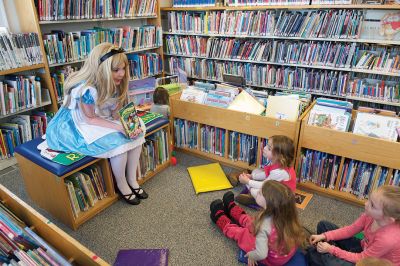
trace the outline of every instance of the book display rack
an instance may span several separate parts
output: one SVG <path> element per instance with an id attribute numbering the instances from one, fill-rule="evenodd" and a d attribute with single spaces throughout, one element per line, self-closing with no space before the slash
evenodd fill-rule
<path id="1" fill-rule="evenodd" d="M 314 126 L 307 123 L 309 117 L 309 113 L 302 118 L 298 147 L 296 166 L 299 187 L 305 188 L 313 191 L 349 202 L 354 204 L 363 205 L 368 194 L 372 189 L 383 184 L 395 184 L 395 180 L 400 173 L 400 163 L 398 155 L 400 148 L 400 143 L 366 136 L 358 135 L 351 132 L 344 132 L 336 130 Z M 356 116 L 356 111 L 353 111 L 353 120 Z"/>
<path id="2" fill-rule="evenodd" d="M 301 119 L 308 112 L 308 108 L 296 122 L 282 120 L 216 107 L 184 101 L 175 97 L 170 99 L 171 109 L 171 118 L 174 124 L 173 138 L 175 147 L 180 151 L 187 152 L 203 157 L 221 162 L 236 168 L 249 169 L 253 169 L 263 164 L 262 159 L 262 151 L 267 142 L 268 136 L 279 135 L 285 135 L 294 140 L 295 148 L 297 145 Z"/>
<path id="3" fill-rule="evenodd" d="M 3 186 L 0 184 L 0 200 L 10 211 L 20 219 L 34 232 L 54 248 L 69 261 L 72 265 L 110 265 L 66 233 L 23 201 Z"/>

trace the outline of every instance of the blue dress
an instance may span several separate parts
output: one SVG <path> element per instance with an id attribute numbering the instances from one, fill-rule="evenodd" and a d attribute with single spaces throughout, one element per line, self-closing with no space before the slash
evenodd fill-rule
<path id="1" fill-rule="evenodd" d="M 84 115 L 80 107 L 80 102 L 87 104 L 95 104 L 97 99 L 97 89 L 82 84 L 72 90 L 70 95 L 65 97 L 70 97 L 70 102 L 68 106 L 62 106 L 55 116 L 50 122 L 46 131 L 46 138 L 49 148 L 54 150 L 68 152 L 77 152 L 86 155 L 99 158 L 110 158 L 128 151 L 142 145 L 145 141 L 144 137 L 145 133 L 145 126 L 142 120 L 140 119 L 141 126 L 144 131 L 139 136 L 132 140 L 127 137 L 122 133 L 117 130 L 93 125 L 87 123 Z M 96 115 L 115 123 L 120 124 L 120 121 L 113 119 L 112 112 L 116 107 L 117 98 L 112 98 L 107 100 L 102 106 L 96 106 L 95 111 Z"/>

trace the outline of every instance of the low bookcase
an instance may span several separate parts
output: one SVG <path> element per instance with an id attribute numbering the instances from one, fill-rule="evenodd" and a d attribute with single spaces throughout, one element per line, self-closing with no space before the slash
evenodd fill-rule
<path id="1" fill-rule="evenodd" d="M 23 221 L 36 233 L 59 252 L 74 265 L 83 265 L 87 266 L 96 265 L 110 265 L 95 254 L 82 245 L 50 221 L 36 211 L 2 185 L 0 185 L 0 200 L 17 216 Z"/>
<path id="2" fill-rule="evenodd" d="M 50 213 L 59 220 L 75 230 L 82 224 L 107 207 L 119 199 L 115 192 L 109 163 L 107 159 L 98 159 L 85 157 L 83 160 L 88 159 L 86 163 L 77 162 L 66 169 L 72 169 L 61 174 L 56 172 L 51 168 L 46 169 L 40 161 L 47 163 L 47 159 L 41 158 L 36 158 L 39 162 L 33 160 L 25 154 L 23 149 L 18 149 L 16 156 L 25 185 L 28 194 L 36 204 Z M 107 195 L 104 199 L 99 200 L 91 207 L 75 216 L 73 212 L 67 188 L 66 189 L 65 179 L 75 173 L 92 165 L 97 165 L 101 170 L 102 177 L 104 180 L 105 190 Z M 40 156 L 39 152 L 35 150 L 35 156 Z M 50 164 L 56 164 L 51 161 Z M 24 148 L 22 144 L 20 148 Z"/>
<path id="3" fill-rule="evenodd" d="M 205 125 L 219 128 L 225 131 L 224 144 L 225 150 L 224 155 L 219 155 L 207 152 L 201 150 L 201 137 L 197 137 L 197 148 L 181 147 L 177 147 L 175 135 L 176 126 L 173 131 L 173 135 L 174 144 L 177 150 L 197 155 L 209 159 L 215 160 L 235 168 L 244 169 L 252 169 L 259 167 L 262 155 L 263 144 L 263 139 L 276 135 L 283 135 L 287 136 L 293 140 L 296 148 L 297 146 L 301 120 L 308 110 L 305 111 L 297 121 L 286 121 L 253 114 L 200 104 L 181 100 L 177 97 L 170 98 L 171 110 L 171 116 L 172 122 L 176 119 L 180 119 L 190 121 L 197 124 L 197 136 L 201 135 L 201 127 Z M 256 163 L 249 165 L 248 161 L 232 160 L 228 155 L 228 150 L 231 149 L 229 141 L 229 135 L 232 131 L 257 137 L 257 154 Z"/>
<path id="4" fill-rule="evenodd" d="M 353 191 L 346 191 L 343 187 L 343 181 L 341 176 L 346 173 L 345 162 L 349 160 L 355 160 L 361 163 L 367 163 L 379 167 L 386 168 L 386 177 L 379 182 L 381 184 L 389 184 L 390 178 L 396 170 L 400 169 L 400 161 L 399 157 L 400 143 L 371 137 L 354 134 L 351 132 L 343 132 L 331 129 L 308 125 L 309 112 L 302 119 L 297 155 L 296 166 L 297 173 L 300 180 L 304 177 L 301 174 L 301 157 L 307 149 L 332 155 L 338 157 L 338 164 L 337 175 L 331 187 L 327 188 L 319 182 L 308 181 L 299 183 L 298 186 L 312 191 L 358 205 L 363 205 L 365 202 L 365 196 L 361 197 L 357 197 Z M 379 175 L 375 175 L 369 179 L 371 183 L 376 185 L 378 181 Z M 357 111 L 353 111 L 352 116 L 352 123 L 356 117 Z M 354 186 L 361 185 L 360 182 Z M 354 178 L 351 182 L 356 182 Z"/>

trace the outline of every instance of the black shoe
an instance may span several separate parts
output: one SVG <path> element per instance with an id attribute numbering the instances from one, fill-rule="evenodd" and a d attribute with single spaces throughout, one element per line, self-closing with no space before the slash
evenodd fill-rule
<path id="1" fill-rule="evenodd" d="M 233 192 L 229 191 L 223 195 L 223 199 L 224 211 L 229 215 L 230 210 L 234 205 L 230 204 L 233 202 L 234 202 L 234 196 Z"/>
<path id="2" fill-rule="evenodd" d="M 216 200 L 214 200 L 210 205 L 210 210 L 211 212 L 210 217 L 215 224 L 216 222 L 220 216 L 225 215 L 224 208 L 222 200 L 218 199 Z"/>
<path id="3" fill-rule="evenodd" d="M 119 193 L 126 202 L 132 205 L 136 205 L 140 204 L 140 200 L 136 195 L 135 193 L 128 194 L 124 195 L 119 191 L 118 191 Z"/>
<path id="4" fill-rule="evenodd" d="M 140 187 L 138 188 L 134 188 L 129 185 L 129 186 L 134 194 L 140 199 L 146 199 L 148 198 L 148 194 Z M 142 193 L 138 193 L 141 191 L 142 191 Z"/>

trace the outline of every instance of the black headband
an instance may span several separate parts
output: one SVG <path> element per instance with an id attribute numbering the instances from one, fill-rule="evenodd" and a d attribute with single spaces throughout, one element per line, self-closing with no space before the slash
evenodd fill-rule
<path id="1" fill-rule="evenodd" d="M 116 54 L 123 53 L 126 51 L 122 48 L 114 48 L 112 49 L 101 57 L 100 60 L 99 65 L 110 57 Z"/>

